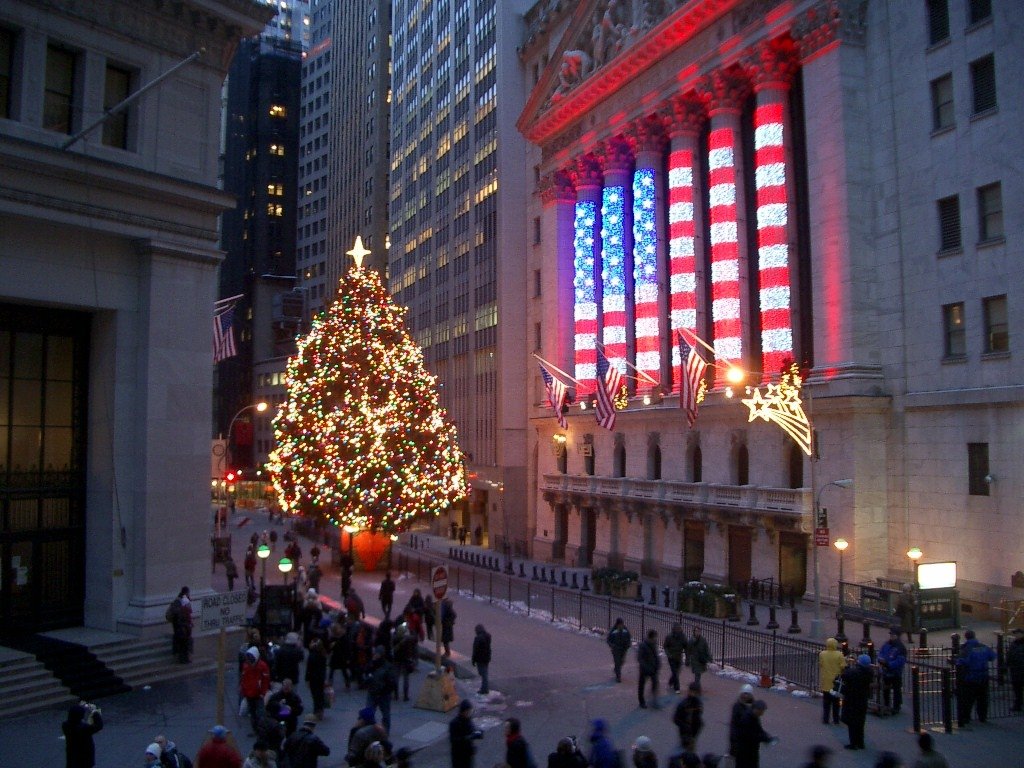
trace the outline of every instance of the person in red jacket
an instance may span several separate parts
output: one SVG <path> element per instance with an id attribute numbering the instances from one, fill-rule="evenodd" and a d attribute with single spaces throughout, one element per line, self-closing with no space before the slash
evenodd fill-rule
<path id="1" fill-rule="evenodd" d="M 254 734 L 264 713 L 264 698 L 270 687 L 270 674 L 268 665 L 260 657 L 259 650 L 253 645 L 246 652 L 241 674 L 240 687 L 241 696 L 247 701 L 249 714 Z"/>
<path id="2" fill-rule="evenodd" d="M 242 757 L 232 740 L 229 741 L 229 731 L 224 725 L 215 725 L 210 731 L 210 737 L 202 746 L 197 753 L 195 763 L 196 768 L 242 768 Z"/>

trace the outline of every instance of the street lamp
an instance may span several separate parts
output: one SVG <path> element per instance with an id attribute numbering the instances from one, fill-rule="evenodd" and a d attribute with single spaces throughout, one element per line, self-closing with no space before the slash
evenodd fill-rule
<path id="1" fill-rule="evenodd" d="M 288 581 L 288 573 L 292 571 L 293 567 L 293 562 L 287 557 L 282 557 L 278 564 L 278 568 L 283 576 L 283 581 L 286 585 Z"/>
<path id="2" fill-rule="evenodd" d="M 842 601 L 842 583 L 844 579 L 843 570 L 843 555 L 845 551 L 849 546 L 849 542 L 842 538 L 837 538 L 833 544 L 833 545 L 839 553 L 840 558 L 839 565 L 840 598 L 840 604 Z"/>
<path id="3" fill-rule="evenodd" d="M 262 543 L 257 547 L 256 554 L 261 563 L 260 594 L 260 623 L 261 639 L 265 640 L 266 632 L 265 580 L 266 562 L 271 553 L 271 549 L 266 543 Z"/>
<path id="4" fill-rule="evenodd" d="M 913 546 L 906 551 L 906 556 L 912 561 L 911 569 L 911 573 L 913 577 L 913 582 L 916 583 L 916 567 L 918 562 L 923 556 L 923 552 L 918 546 Z"/>
<path id="5" fill-rule="evenodd" d="M 811 624 L 810 637 L 819 640 L 822 636 L 822 628 L 820 586 L 819 571 L 818 545 L 815 541 L 813 553 L 813 576 L 815 597 L 814 614 Z M 814 510 L 816 527 L 820 517 L 821 509 L 820 502 L 821 496 L 825 489 L 831 486 L 843 488 L 850 488 L 853 484 L 853 479 L 842 479 L 827 483 L 820 488 L 816 494 Z"/>
<path id="6" fill-rule="evenodd" d="M 228 466 L 224 467 L 226 472 L 233 463 L 233 457 L 231 453 L 231 438 L 233 428 L 236 422 L 243 413 L 248 410 L 253 409 L 260 413 L 265 412 L 269 405 L 264 401 L 258 402 L 244 406 L 237 411 L 230 421 L 227 432 L 226 447 L 227 445 L 226 460 Z"/>

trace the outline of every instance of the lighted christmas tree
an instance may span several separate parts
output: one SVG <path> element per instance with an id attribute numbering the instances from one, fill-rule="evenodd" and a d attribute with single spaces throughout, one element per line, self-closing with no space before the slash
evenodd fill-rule
<path id="1" fill-rule="evenodd" d="M 267 463 L 282 507 L 295 515 L 322 516 L 335 524 L 391 533 L 405 529 L 417 515 L 435 515 L 466 495 L 464 465 L 455 430 L 438 402 L 435 378 L 424 368 L 422 351 L 406 331 L 403 320 L 406 310 L 393 303 L 375 271 L 360 267 L 366 252 L 359 237 L 350 253 L 357 263 L 342 280 L 337 301 L 315 321 L 308 336 L 298 341 L 298 351 L 287 367 L 287 398 L 274 422 L 276 446 Z"/>

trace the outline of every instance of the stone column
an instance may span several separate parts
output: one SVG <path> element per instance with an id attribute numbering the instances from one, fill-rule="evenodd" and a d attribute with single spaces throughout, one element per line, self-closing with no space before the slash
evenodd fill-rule
<path id="1" fill-rule="evenodd" d="M 638 390 L 642 392 L 658 389 L 668 392 L 672 381 L 665 370 L 667 330 L 667 254 L 664 157 L 667 140 L 660 117 L 649 117 L 632 124 L 627 133 L 632 145 L 636 160 L 633 182 L 633 257 L 635 366 L 638 370 Z"/>
<path id="2" fill-rule="evenodd" d="M 573 249 L 576 194 L 570 175 L 563 171 L 558 171 L 543 179 L 539 190 L 543 208 L 542 212 L 544 229 L 554 234 L 544 246 L 543 259 L 549 264 L 543 273 L 546 277 L 541 296 L 544 341 L 543 356 L 564 370 L 572 371 L 575 333 L 573 319 Z"/>
<path id="3" fill-rule="evenodd" d="M 663 341 L 664 361 L 663 375 L 665 381 L 672 381 L 673 391 L 679 392 L 679 371 L 681 363 L 676 339 L 678 332 L 686 330 L 703 336 L 707 328 L 709 312 L 705 304 L 703 287 L 707 278 L 704 272 L 703 208 L 701 202 L 704 192 L 700 170 L 698 141 L 701 129 L 707 118 L 704 101 L 694 94 L 673 98 L 664 112 L 670 142 L 668 172 L 668 253 L 667 273 L 669 277 L 666 317 L 670 332 Z"/>
<path id="4" fill-rule="evenodd" d="M 600 327 L 598 308 L 601 300 L 601 289 L 599 268 L 601 247 L 600 228 L 601 197 L 603 178 L 599 164 L 592 154 L 577 158 L 573 171 L 577 198 L 574 210 L 573 268 L 574 297 L 573 301 L 574 339 L 573 372 L 584 391 L 593 391 L 596 379 L 596 343 Z"/>
<path id="5" fill-rule="evenodd" d="M 748 91 L 747 82 L 734 70 L 713 72 L 703 84 L 709 99 L 711 126 L 709 138 L 709 203 L 711 254 L 711 279 L 713 342 L 716 357 L 722 361 L 730 361 L 749 370 L 750 309 L 749 296 L 748 250 L 743 167 L 744 163 L 740 129 L 741 108 Z M 716 367 L 716 385 L 724 385 L 726 367 Z"/>
<path id="6" fill-rule="evenodd" d="M 625 362 L 632 362 L 635 355 L 632 264 L 633 260 L 632 208 L 631 204 L 633 157 L 627 142 L 620 137 L 614 137 L 605 144 L 601 152 L 604 168 L 604 184 L 602 192 L 602 210 L 600 279 L 602 287 L 601 318 L 603 352 L 611 365 L 618 367 L 631 390 L 633 379 Z"/>

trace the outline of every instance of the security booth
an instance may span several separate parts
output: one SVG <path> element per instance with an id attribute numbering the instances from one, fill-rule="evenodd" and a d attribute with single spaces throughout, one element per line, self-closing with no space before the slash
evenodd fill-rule
<path id="1" fill-rule="evenodd" d="M 929 630 L 960 626 L 960 598 L 957 586 L 957 563 L 952 561 L 916 564 L 916 626 Z"/>

